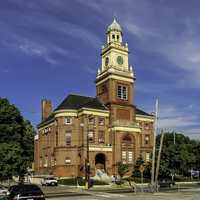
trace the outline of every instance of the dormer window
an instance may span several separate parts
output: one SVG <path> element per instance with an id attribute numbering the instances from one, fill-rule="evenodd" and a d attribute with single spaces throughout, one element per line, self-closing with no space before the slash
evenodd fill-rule
<path id="1" fill-rule="evenodd" d="M 66 124 L 72 124 L 72 118 L 70 117 L 65 117 L 64 122 Z"/>

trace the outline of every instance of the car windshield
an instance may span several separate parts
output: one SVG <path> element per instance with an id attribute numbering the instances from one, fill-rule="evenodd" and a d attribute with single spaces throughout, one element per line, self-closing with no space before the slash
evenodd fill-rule
<path id="1" fill-rule="evenodd" d="M 37 192 L 41 192 L 41 190 L 38 186 L 34 185 L 19 185 L 17 186 L 12 186 L 9 190 L 10 192 L 15 193 L 20 193 L 25 191 L 28 192 L 32 192 L 30 191 Z"/>

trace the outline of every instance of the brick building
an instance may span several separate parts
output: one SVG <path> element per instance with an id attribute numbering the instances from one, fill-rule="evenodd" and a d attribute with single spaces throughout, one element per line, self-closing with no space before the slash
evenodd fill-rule
<path id="1" fill-rule="evenodd" d="M 145 161 L 149 161 L 150 155 L 152 151 L 153 137 L 153 130 L 154 116 L 143 111 L 136 107 L 134 103 L 134 89 L 135 75 L 132 68 L 129 64 L 128 59 L 129 52 L 127 43 L 123 44 L 123 39 L 122 28 L 115 19 L 107 29 L 107 43 L 102 47 L 101 54 L 102 63 L 97 73 L 96 80 L 96 97 L 91 97 L 69 94 L 54 111 L 49 100 L 42 100 L 42 121 L 38 126 L 38 133 L 35 138 L 35 156 L 34 166 L 36 174 L 53 174 L 57 176 L 83 176 L 84 174 L 87 145 L 89 145 L 89 158 L 91 174 L 95 175 L 97 169 L 104 169 L 108 175 L 112 175 L 117 174 L 117 164 L 120 162 L 130 164 L 130 168 L 134 164 L 138 157 L 142 156 Z"/>

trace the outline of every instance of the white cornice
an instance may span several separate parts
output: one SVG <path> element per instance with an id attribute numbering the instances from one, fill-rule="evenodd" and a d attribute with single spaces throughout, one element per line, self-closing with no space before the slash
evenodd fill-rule
<path id="1" fill-rule="evenodd" d="M 107 147 L 103 146 L 105 147 L 89 147 L 89 151 L 94 151 L 107 152 L 112 152 L 112 147 Z"/>
<path id="2" fill-rule="evenodd" d="M 79 111 L 78 116 L 86 114 L 89 115 L 93 115 L 100 116 L 109 117 L 109 111 L 107 110 L 91 109 L 92 108 L 81 108 Z"/>
<path id="3" fill-rule="evenodd" d="M 55 118 L 60 117 L 66 116 L 77 117 L 78 115 L 78 114 L 77 110 L 71 109 L 64 109 L 56 111 L 55 112 Z"/>
<path id="4" fill-rule="evenodd" d="M 155 117 L 153 116 L 148 116 L 136 114 L 136 121 L 143 121 L 150 122 L 154 122 Z"/>
<path id="5" fill-rule="evenodd" d="M 118 126 L 110 128 L 111 131 L 120 131 L 133 132 L 139 132 L 140 134 L 141 130 L 142 129 L 135 127 L 123 127 Z"/>
<path id="6" fill-rule="evenodd" d="M 97 82 L 96 85 L 98 85 L 104 82 L 109 79 L 113 79 L 117 80 L 124 81 L 132 83 L 134 82 L 133 78 L 129 77 L 131 78 L 125 77 L 123 77 L 119 75 L 115 75 L 111 74 L 110 75 L 103 79 Z M 97 78 L 98 79 L 99 79 L 98 75 Z"/>

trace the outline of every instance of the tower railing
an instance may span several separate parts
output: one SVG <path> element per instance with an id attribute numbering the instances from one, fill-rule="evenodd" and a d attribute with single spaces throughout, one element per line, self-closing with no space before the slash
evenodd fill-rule
<path id="1" fill-rule="evenodd" d="M 112 124 L 112 126 L 121 126 L 128 127 L 139 128 L 139 124 L 135 122 L 128 120 L 115 120 Z"/>

